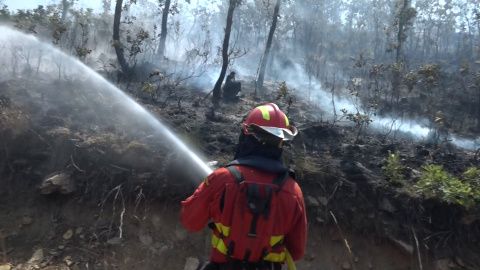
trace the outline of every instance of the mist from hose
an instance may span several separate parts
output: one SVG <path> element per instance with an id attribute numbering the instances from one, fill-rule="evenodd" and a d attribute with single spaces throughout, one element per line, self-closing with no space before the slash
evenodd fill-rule
<path id="1" fill-rule="evenodd" d="M 186 144 L 183 142 L 153 115 L 145 108 L 135 101 L 96 72 L 78 60 L 72 57 L 67 55 L 56 48 L 48 44 L 37 39 L 36 37 L 22 33 L 5 26 L 0 26 L 1 35 L 0 41 L 3 45 L 3 49 L 0 53 L 0 58 L 3 62 L 3 66 L 9 67 L 0 72 L 0 80 L 5 80 L 11 77 L 19 77 L 27 69 L 30 74 L 33 68 L 44 73 L 41 77 L 54 80 L 54 78 L 50 76 L 58 71 L 59 78 L 63 71 L 63 77 L 70 79 L 75 78 L 83 81 L 87 81 L 92 85 L 92 89 L 84 89 L 85 92 L 93 90 L 96 85 L 105 93 L 114 96 L 125 109 L 131 118 L 128 120 L 122 119 L 122 123 L 136 125 L 140 122 L 147 124 L 149 129 L 153 129 L 169 141 L 195 164 L 198 168 L 194 169 L 197 173 L 198 177 L 194 182 L 198 183 L 211 173 L 212 169 L 205 164 L 198 155 L 188 148 Z M 18 62 L 28 56 L 27 63 L 20 66 Z M 59 91 L 66 91 L 66 89 L 56 89 Z M 38 67 L 36 61 L 38 57 Z"/>

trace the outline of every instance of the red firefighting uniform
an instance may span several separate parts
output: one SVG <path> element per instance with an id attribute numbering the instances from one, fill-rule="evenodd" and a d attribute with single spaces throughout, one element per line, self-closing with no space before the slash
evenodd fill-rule
<path id="1" fill-rule="evenodd" d="M 299 186 L 293 179 L 289 177 L 278 194 L 278 202 L 276 215 L 272 221 L 274 225 L 271 242 L 279 243 L 283 240 L 282 244 L 264 258 L 267 261 L 282 263 L 285 261 L 285 247 L 291 255 L 294 261 L 301 259 L 305 252 L 307 225 L 305 206 L 302 192 Z M 209 175 L 192 196 L 182 202 L 181 221 L 188 231 L 194 232 L 201 231 L 212 217 L 219 215 L 211 211 L 219 211 L 217 207 L 212 206 L 213 201 L 222 195 L 224 184 L 237 181 L 226 168 L 221 168 Z M 245 178 L 250 181 L 254 180 L 260 183 L 271 183 L 277 174 L 273 173 L 268 173 L 253 167 L 238 165 L 236 166 Z M 212 235 L 212 248 L 210 258 L 212 262 L 222 263 L 227 261 L 226 252 L 226 248 L 218 234 L 215 230 Z M 221 228 L 224 232 L 230 229 L 214 219 L 216 227 Z M 228 211 L 227 208 L 222 211 Z M 231 235 L 236 232 L 230 232 Z"/>

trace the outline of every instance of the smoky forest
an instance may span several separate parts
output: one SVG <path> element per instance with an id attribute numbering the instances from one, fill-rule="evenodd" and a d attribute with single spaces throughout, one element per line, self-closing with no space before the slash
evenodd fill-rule
<path id="1" fill-rule="evenodd" d="M 175 269 L 194 270 L 210 257 L 211 229 L 192 234 L 182 226 L 179 216 L 182 201 L 189 197 L 211 172 L 233 160 L 245 115 L 265 103 L 276 103 L 298 130 L 298 136 L 283 151 L 283 163 L 295 170 L 296 180 L 304 195 L 308 225 L 306 254 L 296 264 L 296 269 L 329 269 L 428 270 L 480 269 L 480 45 L 480 0 L 72 0 L 28 1 L 0 0 L 0 270 L 47 269 Z"/>

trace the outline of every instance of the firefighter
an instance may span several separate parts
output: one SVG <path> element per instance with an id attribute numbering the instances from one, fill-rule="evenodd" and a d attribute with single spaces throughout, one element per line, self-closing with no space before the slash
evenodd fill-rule
<path id="1" fill-rule="evenodd" d="M 295 269 L 294 261 L 301 259 L 305 252 L 307 225 L 305 205 L 301 189 L 294 179 L 294 172 L 282 164 L 283 146 L 291 142 L 297 134 L 297 129 L 289 123 L 287 116 L 273 102 L 252 110 L 245 119 L 240 134 L 238 147 L 233 161 L 209 175 L 199 186 L 195 193 L 182 202 L 181 221 L 188 231 L 199 232 L 208 225 L 212 230 L 212 243 L 210 261 L 200 265 L 198 269 L 209 269 L 228 270 L 232 269 L 261 270 L 277 270 L 286 264 L 288 269 Z"/>
<path id="2" fill-rule="evenodd" d="M 236 81 L 235 75 L 237 74 L 233 71 L 225 78 L 225 83 L 223 87 L 223 98 L 227 100 L 238 100 L 237 94 L 241 91 L 241 83 Z"/>

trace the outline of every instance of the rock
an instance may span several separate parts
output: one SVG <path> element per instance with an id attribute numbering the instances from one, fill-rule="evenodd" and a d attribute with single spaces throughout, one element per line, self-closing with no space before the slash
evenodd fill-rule
<path id="1" fill-rule="evenodd" d="M 161 253 L 166 251 L 172 248 L 170 247 L 166 244 L 158 242 L 155 242 L 153 245 L 153 246 L 157 251 L 157 252 Z"/>
<path id="2" fill-rule="evenodd" d="M 21 223 L 23 225 L 28 225 L 32 223 L 33 221 L 34 220 L 30 217 L 23 217 Z"/>
<path id="3" fill-rule="evenodd" d="M 389 145 L 382 145 L 380 149 L 380 152 L 385 155 L 388 154 L 388 151 L 392 152 L 391 153 L 395 152 L 395 145 L 391 144 L 387 144 Z"/>
<path id="4" fill-rule="evenodd" d="M 389 239 L 398 247 L 405 252 L 407 252 L 409 254 L 413 254 L 414 249 L 413 246 L 410 245 L 400 240 L 395 239 L 390 236 L 389 235 Z"/>
<path id="5" fill-rule="evenodd" d="M 67 194 L 75 191 L 76 189 L 75 184 L 68 174 L 61 172 L 60 173 L 56 173 L 46 176 L 42 182 L 39 187 L 42 194 L 51 194 L 56 192 L 60 192 L 62 194 Z"/>
<path id="6" fill-rule="evenodd" d="M 13 267 L 9 264 L 2 264 L 4 265 L 0 265 L 0 270 L 11 270 L 12 268 Z"/>
<path id="7" fill-rule="evenodd" d="M 428 156 L 430 153 L 429 151 L 422 146 L 421 147 L 420 145 L 416 147 L 417 155 L 417 156 L 422 157 Z"/>
<path id="8" fill-rule="evenodd" d="M 357 256 L 354 257 L 354 262 L 358 263 L 359 261 L 359 257 Z"/>
<path id="9" fill-rule="evenodd" d="M 60 252 L 56 250 L 52 250 L 54 249 L 50 250 L 49 249 L 48 254 L 49 254 L 53 256 L 56 256 L 60 254 Z"/>
<path id="10" fill-rule="evenodd" d="M 218 141 L 222 143 L 224 143 L 228 145 L 229 145 L 233 144 L 233 140 L 229 137 L 227 137 L 229 136 L 224 134 L 222 135 L 218 135 L 217 140 Z"/>
<path id="11" fill-rule="evenodd" d="M 162 217 L 160 215 L 154 214 L 153 214 L 151 218 L 151 222 L 153 226 L 157 229 L 161 228 L 162 226 Z"/>
<path id="12" fill-rule="evenodd" d="M 64 260 L 67 266 L 70 267 L 72 265 L 73 265 L 74 262 L 70 259 L 66 259 Z"/>
<path id="13" fill-rule="evenodd" d="M 342 171 L 348 174 L 361 174 L 363 173 L 360 167 L 356 164 L 359 163 L 352 160 L 342 160 L 340 164 L 341 166 Z"/>
<path id="14" fill-rule="evenodd" d="M 193 270 L 197 269 L 197 268 L 199 264 L 199 260 L 196 258 L 192 257 L 188 257 L 186 260 L 185 267 L 184 265 L 184 270 Z"/>
<path id="15" fill-rule="evenodd" d="M 74 263 L 71 267 L 70 265 L 69 270 L 81 270 L 81 269 L 78 262 Z"/>
<path id="16" fill-rule="evenodd" d="M 435 270 L 450 270 L 449 264 L 451 260 L 449 259 L 443 259 L 435 261 L 434 266 L 435 264 Z"/>
<path id="17" fill-rule="evenodd" d="M 152 245 L 153 241 L 152 237 L 148 235 L 142 234 L 140 234 L 139 237 L 139 241 L 146 246 L 148 246 Z"/>
<path id="18" fill-rule="evenodd" d="M 44 268 L 48 266 L 48 263 L 46 262 L 42 262 L 39 266 L 42 268 Z"/>
<path id="19" fill-rule="evenodd" d="M 368 181 L 369 177 L 371 174 L 371 172 L 359 162 L 354 161 L 350 159 L 343 159 L 340 164 L 342 171 L 345 173 L 348 180 L 354 182 L 364 182 Z"/>
<path id="20" fill-rule="evenodd" d="M 118 245 L 122 243 L 123 243 L 124 239 L 123 238 L 115 237 L 116 238 L 109 239 L 107 242 L 107 244 L 112 245 Z"/>
<path id="21" fill-rule="evenodd" d="M 305 195 L 305 202 L 307 206 L 311 206 L 318 207 L 320 205 L 318 201 L 318 200 L 311 196 L 307 195 L 306 197 Z"/>
<path id="22" fill-rule="evenodd" d="M 70 268 L 65 265 L 50 265 L 43 269 L 44 270 L 70 270 Z"/>
<path id="23" fill-rule="evenodd" d="M 63 250 L 65 247 L 65 245 L 60 245 L 59 244 L 58 249 Z"/>
<path id="24" fill-rule="evenodd" d="M 465 267 L 465 264 L 464 264 L 462 259 L 460 257 L 456 256 L 455 259 L 456 263 L 463 267 Z"/>
<path id="25" fill-rule="evenodd" d="M 68 231 L 64 233 L 63 238 L 64 240 L 68 240 L 72 238 L 73 234 L 73 230 L 71 229 L 68 230 Z"/>
<path id="26" fill-rule="evenodd" d="M 379 208 L 382 210 L 393 214 L 393 213 L 397 212 L 397 210 L 396 208 L 391 202 L 388 198 L 384 197 L 383 197 L 379 205 Z"/>
<path id="27" fill-rule="evenodd" d="M 177 239 L 177 240 L 182 241 L 186 239 L 188 235 L 188 231 L 182 227 L 178 226 L 175 231 L 175 235 Z"/>
<path id="28" fill-rule="evenodd" d="M 82 234 L 83 231 L 83 227 L 78 227 L 75 232 L 76 235 Z"/>
<path id="29" fill-rule="evenodd" d="M 324 206 L 327 206 L 328 202 L 328 199 L 326 197 L 322 196 L 321 196 L 319 197 L 318 198 L 319 202 Z"/>
<path id="30" fill-rule="evenodd" d="M 43 249 L 37 249 L 29 260 L 28 263 L 30 264 L 39 263 L 43 260 L 44 256 L 44 254 Z"/>
<path id="31" fill-rule="evenodd" d="M 342 265 L 342 269 L 347 269 L 345 270 L 351 269 L 351 265 L 348 261 L 344 261 Z"/>
<path id="32" fill-rule="evenodd" d="M 410 179 L 411 177 L 414 181 L 418 181 L 420 178 L 422 174 L 421 172 L 415 169 L 408 167 L 407 168 L 409 169 L 410 173 Z"/>

